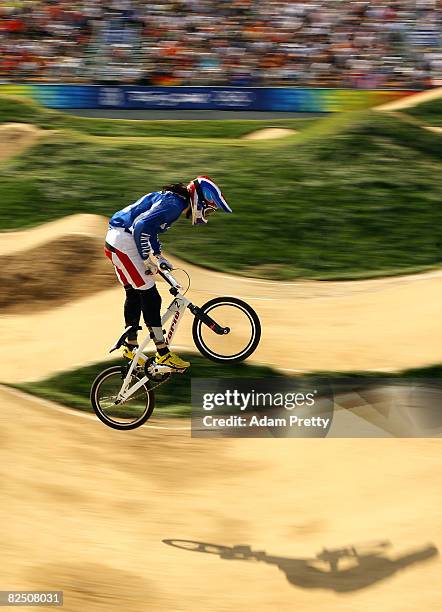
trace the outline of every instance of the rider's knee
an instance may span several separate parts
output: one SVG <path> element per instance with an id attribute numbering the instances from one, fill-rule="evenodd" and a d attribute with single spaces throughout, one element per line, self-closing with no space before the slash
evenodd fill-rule
<path id="1" fill-rule="evenodd" d="M 140 290 L 141 303 L 144 321 L 148 327 L 161 327 L 161 309 L 162 299 L 155 284 L 152 288 L 144 290 Z"/>

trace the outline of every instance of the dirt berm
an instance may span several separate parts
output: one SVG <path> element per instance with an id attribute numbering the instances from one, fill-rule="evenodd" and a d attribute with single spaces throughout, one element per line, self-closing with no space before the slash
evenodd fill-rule
<path id="1" fill-rule="evenodd" d="M 104 257 L 102 240 L 88 236 L 86 240 L 80 235 L 67 235 L 26 251 L 0 257 L 0 308 L 2 312 L 30 313 L 43 309 L 57 306 L 88 295 L 115 285 L 115 276 L 111 267 Z"/>
<path id="2" fill-rule="evenodd" d="M 78 214 L 23 231 L 0 233 L 0 312 L 5 313 L 26 314 L 56 307 L 115 286 L 116 278 L 112 268 L 104 256 L 103 245 L 108 221 L 103 217 L 86 214 Z"/>

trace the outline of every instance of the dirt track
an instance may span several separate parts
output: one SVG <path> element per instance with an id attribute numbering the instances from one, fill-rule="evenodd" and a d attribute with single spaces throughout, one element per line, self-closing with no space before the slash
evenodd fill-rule
<path id="1" fill-rule="evenodd" d="M 401 369 L 439 362 L 442 357 L 442 324 L 439 313 L 442 296 L 442 270 L 414 276 L 354 282 L 314 282 L 280 283 L 230 276 L 198 268 L 171 257 L 172 261 L 188 270 L 192 279 L 191 299 L 200 305 L 215 295 L 233 295 L 244 298 L 255 307 L 263 323 L 263 340 L 254 358 L 259 362 L 294 370 L 333 370 Z M 29 314 L 29 302 L 24 314 L 4 314 L 0 319 L 2 379 L 8 383 L 42 378 L 57 370 L 63 370 L 104 359 L 113 340 L 120 332 L 123 291 L 115 280 L 115 288 L 70 301 L 61 306 Z M 33 248 L 44 249 L 45 240 L 52 241 L 67 235 L 82 235 L 85 243 L 103 238 L 106 227 L 105 219 L 88 215 L 76 215 L 27 232 L 0 234 L 0 256 L 13 244 L 17 258 L 19 245 L 23 247 L 22 254 Z M 193 349 L 190 329 L 192 317 L 189 316 L 177 336 L 177 346 Z M 102 287 L 86 272 L 84 282 L 94 290 Z M 170 298 L 164 283 L 158 283 L 166 301 Z M 26 349 L 24 355 L 17 349 L 22 347 Z"/>
<path id="2" fill-rule="evenodd" d="M 89 417 L 54 409 L 0 390 L 1 405 L 0 466 L 3 494 L 0 525 L 3 560 L 1 588 L 64 589 L 66 612 L 143 612 L 147 610 L 175 611 L 300 610 L 322 612 L 387 610 L 393 612 L 440 609 L 440 564 L 433 547 L 442 547 L 441 494 L 434 477 L 440 470 L 440 445 L 438 440 L 230 440 L 190 440 L 186 432 L 145 428 L 129 434 L 116 433 Z M 393 545 L 378 556 L 362 556 L 359 567 L 354 561 L 343 561 L 338 574 L 331 573 L 328 564 L 308 561 L 323 549 L 356 545 L 375 540 L 390 540 Z M 207 554 L 176 548 L 163 543 L 162 539 L 182 539 L 228 546 L 247 545 L 260 552 L 261 561 L 241 560 L 241 554 Z"/>
<path id="3" fill-rule="evenodd" d="M 383 111 L 395 111 L 413 107 L 442 97 L 442 87 L 439 87 L 408 96 L 376 107 L 376 110 Z"/>
<path id="4" fill-rule="evenodd" d="M 2 573 L 0 589 L 64 589 L 66 612 L 235 612 L 239 610 L 325 612 L 411 612 L 440 610 L 440 565 L 435 549 L 442 546 L 439 440 L 192 440 L 182 427 L 183 423 L 153 422 L 153 426 L 129 433 L 114 432 L 89 416 L 57 408 L 0 388 L 0 450 Z M 257 359 L 288 367 L 311 368 L 401 367 L 440 360 L 442 352 L 439 313 L 442 273 L 359 283 L 298 283 L 285 285 L 229 277 L 186 266 L 192 273 L 195 301 L 201 302 L 211 295 L 205 288 L 246 297 L 258 309 L 264 325 L 263 345 Z M 35 314 L 11 314 L 0 317 L 2 380 L 37 379 L 54 371 L 102 358 L 119 327 L 122 293 L 119 287 Z M 49 237 L 71 235 L 73 231 L 92 236 L 102 231 L 102 219 L 76 217 L 22 234 L 0 235 L 0 255 L 44 247 Z M 339 548 L 375 540 L 390 540 L 391 546 L 377 555 L 363 554 L 358 561 L 344 560 L 336 573 L 325 563 L 312 560 L 323 547 Z M 201 552 L 185 551 L 162 542 L 169 539 L 196 541 Z M 218 555 L 204 542 L 230 547 L 247 546 Z M 248 547 L 259 552 L 258 560 L 246 560 Z M 189 344 L 188 327 L 178 341 Z"/>

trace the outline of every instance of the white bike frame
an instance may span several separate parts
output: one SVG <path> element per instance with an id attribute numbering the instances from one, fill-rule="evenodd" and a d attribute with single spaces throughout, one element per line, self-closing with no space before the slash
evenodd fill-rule
<path id="1" fill-rule="evenodd" d="M 182 288 L 170 272 L 162 270 L 160 274 L 170 285 L 176 292 L 172 301 L 161 320 L 161 324 L 163 329 L 170 319 L 172 319 L 169 330 L 166 336 L 166 342 L 170 347 L 186 310 L 191 303 L 186 297 L 178 292 Z M 150 380 L 146 375 L 132 386 L 129 385 L 133 373 L 140 361 L 144 364 L 148 358 L 144 353 L 146 348 L 152 339 L 149 334 L 140 345 L 132 361 L 117 398 L 120 404 L 126 401 L 143 386 Z M 176 371 L 171 368 L 166 366 L 157 365 L 153 366 L 155 374 L 164 374 Z M 126 331 L 130 330 L 129 326 Z"/>

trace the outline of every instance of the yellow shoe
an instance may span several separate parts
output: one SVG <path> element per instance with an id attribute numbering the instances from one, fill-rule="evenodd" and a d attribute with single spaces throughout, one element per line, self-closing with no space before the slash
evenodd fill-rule
<path id="1" fill-rule="evenodd" d="M 133 360 L 138 349 L 138 347 L 134 347 L 134 349 L 132 349 L 127 346 L 123 346 L 123 356 L 129 360 Z M 138 365 L 142 366 L 143 365 L 145 364 L 145 361 L 141 356 L 138 360 Z"/>
<path id="2" fill-rule="evenodd" d="M 162 365 L 167 366 L 173 369 L 179 370 L 183 370 L 187 369 L 190 365 L 190 363 L 183 360 L 177 355 L 170 352 L 163 356 L 162 356 L 157 353 L 155 357 L 155 363 L 158 365 Z"/>
<path id="3" fill-rule="evenodd" d="M 124 346 L 122 347 L 123 351 L 123 356 L 128 359 L 131 360 L 133 359 L 135 355 L 133 351 L 126 346 Z"/>

